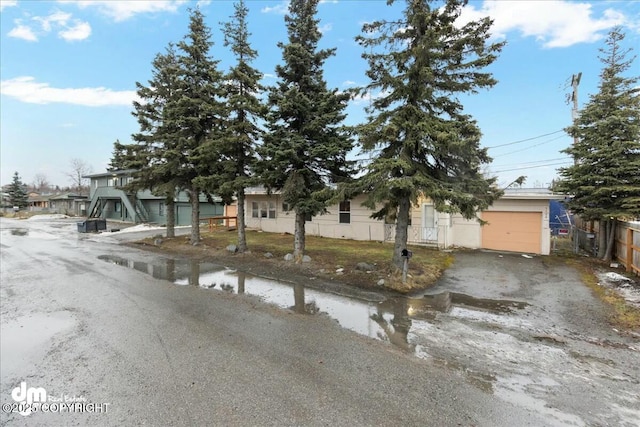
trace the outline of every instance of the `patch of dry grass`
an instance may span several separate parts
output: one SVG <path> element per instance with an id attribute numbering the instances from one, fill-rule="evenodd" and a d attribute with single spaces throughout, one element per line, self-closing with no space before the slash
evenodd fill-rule
<path id="1" fill-rule="evenodd" d="M 611 309 L 609 316 L 609 322 L 616 328 L 636 331 L 640 331 L 640 308 L 631 305 L 619 294 L 612 289 L 599 285 L 595 268 L 600 265 L 604 269 L 606 265 L 592 258 L 588 259 L 573 258 L 567 261 L 567 263 L 577 268 L 580 273 L 581 279 L 594 293 L 600 299 L 606 303 Z"/>
<path id="2" fill-rule="evenodd" d="M 411 247 L 413 255 L 409 263 L 408 277 L 407 282 L 403 285 L 401 276 L 391 265 L 393 245 L 389 243 L 335 239 L 307 235 L 305 241 L 305 254 L 311 256 L 312 262 L 298 265 L 291 263 L 284 264 L 289 269 L 298 269 L 302 272 L 311 270 L 314 275 L 328 279 L 363 288 L 373 288 L 380 279 L 384 279 L 385 283 L 384 287 L 398 292 L 405 293 L 427 288 L 435 283 L 442 273 L 454 260 L 450 254 L 432 248 L 415 246 Z M 281 267 L 283 256 L 293 251 L 293 235 L 263 232 L 247 230 L 246 239 L 251 254 L 242 254 L 243 260 L 263 263 Z M 228 245 L 237 243 L 237 231 L 222 228 L 211 232 L 203 230 L 201 234 L 202 244 L 196 247 L 189 245 L 186 238 L 165 239 L 162 244 L 162 248 L 192 255 L 218 257 L 227 256 L 225 249 Z M 368 273 L 355 269 L 359 261 L 375 265 L 375 271 Z M 274 256 L 271 260 L 263 257 L 268 251 Z M 340 274 L 335 271 L 340 268 L 344 269 Z"/>

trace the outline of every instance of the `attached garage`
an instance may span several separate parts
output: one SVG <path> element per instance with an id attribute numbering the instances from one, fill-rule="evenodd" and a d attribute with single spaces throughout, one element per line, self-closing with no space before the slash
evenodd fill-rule
<path id="1" fill-rule="evenodd" d="M 556 195 L 545 189 L 517 189 L 507 189 L 502 197 L 494 202 L 492 206 L 479 214 L 480 218 L 488 223 L 481 226 L 477 220 L 466 220 L 460 214 L 450 215 L 442 213 L 438 217 L 439 229 L 438 242 L 441 247 L 460 247 L 533 254 L 548 255 L 551 249 L 551 238 L 549 222 L 549 216 L 550 212 L 549 203 L 551 199 L 562 199 L 561 195 Z"/>
<path id="2" fill-rule="evenodd" d="M 486 211 L 482 213 L 482 219 L 488 223 L 481 227 L 482 239 L 482 247 L 488 249 L 540 254 L 542 249 L 541 242 L 542 216 L 542 212 Z"/>

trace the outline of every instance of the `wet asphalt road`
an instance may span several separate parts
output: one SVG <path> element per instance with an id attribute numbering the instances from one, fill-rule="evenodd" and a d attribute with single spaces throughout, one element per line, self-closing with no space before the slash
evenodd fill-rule
<path id="1" fill-rule="evenodd" d="M 262 303 L 252 296 L 210 292 L 193 286 L 178 286 L 145 273 L 102 261 L 99 256 L 118 256 L 151 262 L 158 256 L 118 245 L 119 240 L 75 233 L 75 221 L 18 221 L 0 218 L 1 404 L 12 404 L 11 391 L 24 380 L 26 387 L 43 387 L 50 398 L 94 403 L 104 413 L 34 413 L 28 416 L 2 413 L 1 425 L 176 425 L 376 425 L 463 426 L 637 425 L 640 408 L 638 401 L 638 352 L 633 341 L 617 336 L 592 315 L 603 309 L 578 282 L 574 271 L 557 270 L 537 260 L 501 274 L 499 263 L 487 269 L 488 261 L 503 262 L 494 254 L 462 255 L 439 287 L 480 297 L 531 301 L 533 305 L 505 323 L 492 317 L 475 319 L 462 309 L 411 320 L 405 348 L 376 341 L 343 328 L 326 316 L 307 316 Z M 561 291 L 548 286 L 550 273 L 555 281 L 562 279 Z"/>

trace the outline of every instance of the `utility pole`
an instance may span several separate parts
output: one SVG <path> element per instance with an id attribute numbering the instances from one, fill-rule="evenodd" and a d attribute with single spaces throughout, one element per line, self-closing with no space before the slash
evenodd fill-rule
<path id="1" fill-rule="evenodd" d="M 573 102 L 572 115 L 572 121 L 574 125 L 579 115 L 578 110 L 578 86 L 580 82 L 582 73 L 580 72 L 576 76 L 576 74 L 572 75 L 571 84 L 572 88 L 571 101 Z M 577 137 L 574 137 L 574 146 L 577 142 Z M 574 164 L 577 163 L 575 156 L 574 158 Z"/>
<path id="2" fill-rule="evenodd" d="M 572 93 L 570 98 L 573 103 L 572 114 L 572 122 L 575 126 L 575 123 L 578 118 L 578 86 L 580 82 L 582 73 L 580 72 L 576 75 L 577 74 L 572 75 L 571 83 L 572 89 Z M 579 253 L 580 245 L 579 232 L 578 228 L 575 224 L 571 224 L 573 244 L 573 251 L 575 254 Z M 578 143 L 578 138 L 574 136 L 574 140 L 573 142 L 574 146 Z M 578 164 L 577 163 L 577 159 L 574 155 L 574 165 Z"/>

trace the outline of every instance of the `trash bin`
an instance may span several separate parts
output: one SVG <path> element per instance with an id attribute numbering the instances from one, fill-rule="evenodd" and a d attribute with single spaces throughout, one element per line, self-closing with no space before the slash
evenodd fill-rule
<path id="1" fill-rule="evenodd" d="M 95 231 L 102 231 L 107 229 L 106 220 L 104 219 L 98 219 L 96 220 L 95 221 Z"/>

